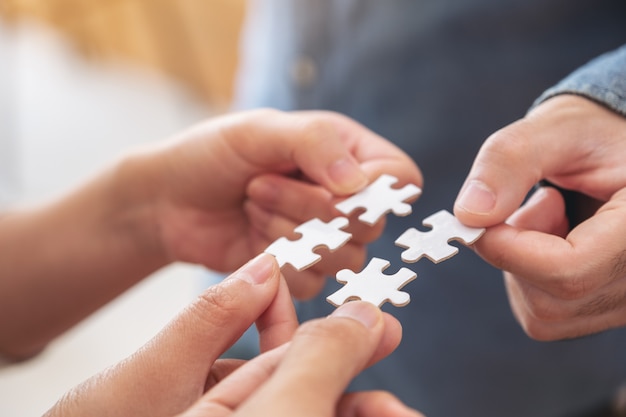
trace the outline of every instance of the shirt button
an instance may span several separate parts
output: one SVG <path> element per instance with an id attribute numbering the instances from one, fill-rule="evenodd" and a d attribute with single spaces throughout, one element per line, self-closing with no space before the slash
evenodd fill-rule
<path id="1" fill-rule="evenodd" d="M 318 73 L 317 67 L 314 61 L 311 57 L 307 56 L 302 56 L 295 60 L 290 69 L 290 74 L 292 79 L 294 83 L 300 87 L 306 88 L 312 86 L 316 80 Z"/>

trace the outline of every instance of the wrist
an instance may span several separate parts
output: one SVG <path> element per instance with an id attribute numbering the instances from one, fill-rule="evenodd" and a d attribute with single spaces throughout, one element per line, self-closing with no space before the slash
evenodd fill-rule
<path id="1" fill-rule="evenodd" d="M 137 152 L 124 157 L 112 168 L 111 182 L 109 189 L 109 199 L 111 206 L 110 222 L 107 226 L 112 230 L 123 234 L 132 253 L 145 260 L 156 269 L 166 265 L 170 261 L 163 246 L 158 224 L 158 176 L 153 168 L 154 164 L 152 155 Z"/>

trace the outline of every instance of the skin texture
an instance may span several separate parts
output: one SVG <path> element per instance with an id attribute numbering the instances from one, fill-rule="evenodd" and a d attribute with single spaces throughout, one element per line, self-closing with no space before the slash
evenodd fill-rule
<path id="1" fill-rule="evenodd" d="M 505 281 L 513 312 L 528 335 L 539 340 L 553 340 L 576 337 L 626 325 L 626 239 L 623 232 L 626 228 L 626 118 L 585 98 L 572 95 L 562 95 L 548 100 L 534 109 L 524 118 L 493 134 L 482 146 L 456 202 L 455 215 L 468 226 L 488 227 L 487 233 L 475 244 L 476 252 L 493 265 L 504 270 Z M 520 208 L 524 198 L 534 184 L 541 180 L 547 180 L 558 187 L 575 192 L 581 197 L 577 206 L 568 208 L 588 213 L 580 222 L 571 222 L 566 216 L 566 204 L 560 192 L 551 187 L 542 188 Z"/>
<path id="2" fill-rule="evenodd" d="M 349 381 L 365 367 L 379 360 L 393 351 L 400 341 L 401 328 L 397 320 L 367 302 L 351 302 L 336 310 L 331 316 L 306 323 L 299 328 L 290 296 L 275 259 L 270 255 L 260 255 L 222 282 L 210 288 L 183 311 L 150 342 L 128 359 L 93 377 L 67 393 L 45 416 L 169 416 L 178 415 L 182 417 L 256 415 L 279 416 L 395 416 L 420 417 L 418 413 L 407 408 L 390 394 L 382 392 L 343 393 Z M 262 354 L 249 362 L 217 359 L 254 321 L 259 331 Z"/>
<path id="3" fill-rule="evenodd" d="M 313 217 L 327 221 L 339 214 L 333 204 L 341 197 L 358 191 L 384 171 L 397 175 L 401 182 L 422 182 L 416 165 L 395 146 L 346 117 L 330 112 L 285 113 L 272 110 L 258 110 L 209 120 L 156 146 L 132 151 L 67 194 L 34 207 L 16 209 L 0 217 L 0 354 L 13 359 L 22 359 L 36 354 L 52 339 L 154 271 L 174 261 L 198 263 L 219 271 L 233 271 L 261 252 L 277 237 L 291 235 L 295 226 Z M 333 255 L 298 276 L 286 271 L 293 295 L 301 298 L 313 295 L 321 288 L 324 278 L 340 268 L 360 268 L 365 255 L 365 244 L 378 237 L 384 224 L 365 227 L 355 222 L 348 229 L 354 238 Z M 293 207 L 285 213 L 273 210 L 272 198 L 282 200 L 290 199 Z"/>

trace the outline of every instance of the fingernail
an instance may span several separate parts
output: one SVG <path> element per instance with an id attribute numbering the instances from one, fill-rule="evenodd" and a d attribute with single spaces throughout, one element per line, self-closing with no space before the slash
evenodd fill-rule
<path id="1" fill-rule="evenodd" d="M 481 181 L 477 180 L 472 180 L 467 185 L 459 197 L 456 203 L 457 206 L 469 213 L 482 215 L 490 213 L 495 206 L 496 200 L 496 196 L 490 187 Z"/>
<path id="2" fill-rule="evenodd" d="M 267 281 L 272 275 L 277 264 L 273 255 L 262 253 L 251 260 L 230 276 L 232 278 L 244 281 L 254 285 L 261 284 Z"/>
<path id="3" fill-rule="evenodd" d="M 374 305 L 368 302 L 360 301 L 351 301 L 337 308 L 329 317 L 344 317 L 351 318 L 360 322 L 367 328 L 374 328 L 380 319 L 380 310 Z"/>
<path id="4" fill-rule="evenodd" d="M 367 185 L 368 180 L 364 173 L 361 170 L 358 164 L 351 158 L 346 157 L 338 160 L 331 164 L 328 170 L 330 178 L 337 184 L 344 188 L 346 193 L 350 193 L 358 191 Z"/>

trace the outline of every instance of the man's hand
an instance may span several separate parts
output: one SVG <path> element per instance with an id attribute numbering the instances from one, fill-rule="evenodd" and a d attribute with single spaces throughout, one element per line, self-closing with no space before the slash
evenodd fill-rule
<path id="1" fill-rule="evenodd" d="M 541 340 L 551 340 L 581 336 L 626 324 L 626 163 L 626 119 L 591 101 L 577 96 L 565 95 L 550 99 L 533 110 L 525 118 L 498 131 L 484 143 L 456 202 L 455 215 L 468 226 L 488 227 L 487 233 L 475 244 L 476 250 L 485 260 L 505 271 L 506 285 L 514 314 L 531 337 Z M 533 185 L 544 179 L 561 188 L 578 192 L 597 202 L 588 218 L 570 229 L 562 195 L 553 188 L 543 188 L 530 198 L 523 207 L 518 208 Z"/>

